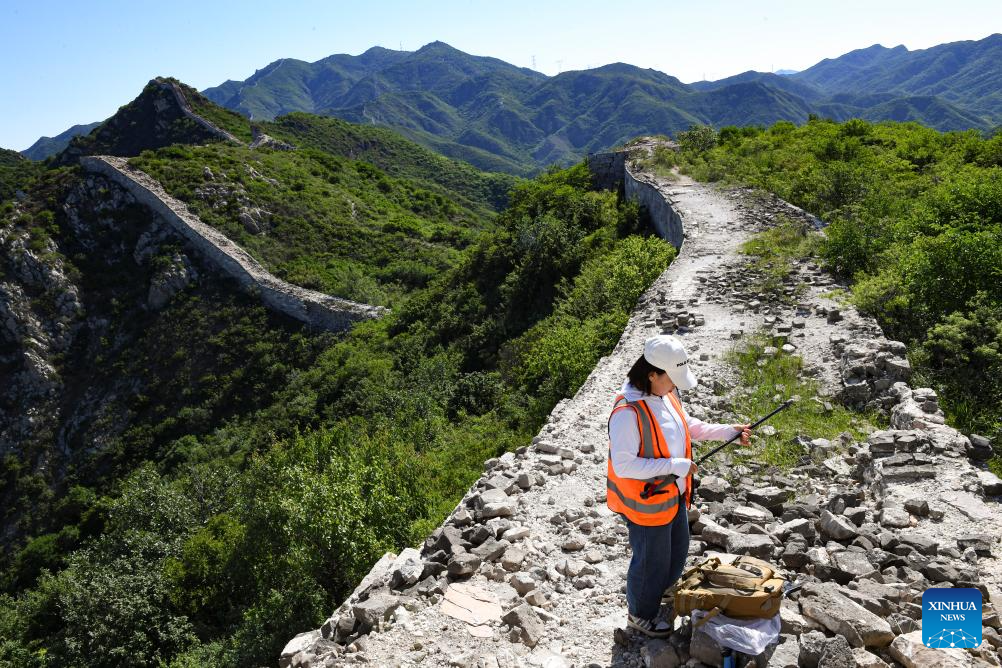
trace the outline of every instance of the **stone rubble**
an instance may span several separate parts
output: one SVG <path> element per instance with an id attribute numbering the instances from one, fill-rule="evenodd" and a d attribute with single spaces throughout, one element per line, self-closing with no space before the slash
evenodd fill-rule
<path id="1" fill-rule="evenodd" d="M 525 666 L 628 667 L 721 665 L 721 648 L 684 618 L 671 638 L 656 641 L 626 630 L 625 576 L 630 553 L 625 523 L 605 508 L 606 422 L 611 401 L 647 336 L 669 330 L 684 338 L 700 386 L 682 396 L 688 412 L 707 421 L 732 422 L 736 374 L 722 359 L 739 336 L 763 329 L 786 337 L 796 352 L 777 350 L 771 354 L 802 356 L 805 371 L 827 392 L 819 401 L 840 401 L 884 413 L 889 424 L 860 443 L 847 434 L 835 439 L 802 437 L 803 459 L 788 473 L 721 455 L 703 466 L 701 484 L 689 515 L 691 530 L 690 559 L 715 552 L 754 554 L 779 565 L 804 587 L 783 600 L 781 640 L 757 660 L 760 666 L 1000 665 L 997 603 L 1002 582 L 1002 510 L 986 495 L 996 484 L 977 468 L 982 447 L 946 425 L 934 391 L 910 387 L 904 347 L 883 338 L 875 322 L 829 296 L 835 283 L 811 262 L 799 264 L 787 298 L 747 292 L 752 278 L 737 250 L 744 239 L 792 210 L 784 203 L 743 190 L 721 191 L 682 179 L 659 186 L 685 223 L 686 241 L 678 258 L 641 299 L 615 351 L 603 359 L 573 398 L 559 402 L 533 443 L 485 463 L 485 471 L 450 516 L 419 548 L 421 574 L 414 584 L 415 554 L 386 555 L 319 631 L 295 637 L 281 654 L 282 668 L 354 665 L 508 667 Z M 943 586 L 976 587 L 984 594 L 985 643 L 977 650 L 931 650 L 921 645 L 921 594 L 926 588 Z M 463 582 L 493 594 L 504 611 L 487 638 L 473 635 L 468 624 L 443 613 L 443 593 Z M 395 622 L 394 611 L 406 610 L 407 624 Z"/>

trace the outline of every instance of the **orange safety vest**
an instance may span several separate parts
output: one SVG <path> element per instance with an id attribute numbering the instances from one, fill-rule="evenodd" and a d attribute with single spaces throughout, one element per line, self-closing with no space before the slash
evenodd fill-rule
<path id="1" fill-rule="evenodd" d="M 624 516 L 636 524 L 647 526 L 658 526 L 670 523 L 675 517 L 678 510 L 679 490 L 673 479 L 667 482 L 664 477 L 645 480 L 620 477 L 615 472 L 612 464 L 610 439 L 607 469 L 607 505 L 609 509 Z M 632 409 L 636 414 L 640 439 L 637 456 L 647 458 L 671 458 L 663 433 L 654 413 L 643 399 L 631 402 L 621 394 L 616 397 L 610 419 L 619 410 Z M 685 434 L 685 458 L 692 458 L 691 439 L 684 412 L 680 403 L 673 394 L 668 394 L 669 399 L 681 419 Z M 690 507 L 692 491 L 692 475 L 686 477 L 685 506 Z M 656 485 L 658 491 L 645 498 L 641 495 L 645 490 L 652 491 Z"/>

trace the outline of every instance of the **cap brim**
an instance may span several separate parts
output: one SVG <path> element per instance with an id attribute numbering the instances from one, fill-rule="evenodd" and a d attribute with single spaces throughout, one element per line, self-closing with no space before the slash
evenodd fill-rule
<path id="1" fill-rule="evenodd" d="M 682 373 L 676 373 L 668 372 L 669 377 L 679 390 L 689 390 L 695 387 L 699 383 L 687 364 L 684 368 L 679 370 Z"/>

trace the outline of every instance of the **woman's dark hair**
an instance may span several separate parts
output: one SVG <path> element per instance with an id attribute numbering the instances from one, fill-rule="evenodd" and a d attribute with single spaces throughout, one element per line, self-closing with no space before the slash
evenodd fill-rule
<path id="1" fill-rule="evenodd" d="M 643 354 L 634 364 L 627 374 L 630 384 L 645 394 L 651 394 L 651 382 L 649 376 L 650 371 L 660 374 L 666 372 L 647 361 Z"/>

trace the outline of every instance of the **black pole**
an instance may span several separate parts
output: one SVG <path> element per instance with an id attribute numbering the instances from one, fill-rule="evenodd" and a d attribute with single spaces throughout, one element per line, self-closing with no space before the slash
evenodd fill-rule
<path id="1" fill-rule="evenodd" d="M 719 451 L 731 444 L 740 437 L 742 432 L 739 432 L 727 441 L 712 450 L 697 460 L 695 464 L 700 465 Z M 781 411 L 787 408 L 793 403 L 793 399 L 789 399 L 771 412 L 750 426 L 749 429 L 754 429 Z"/>
<path id="2" fill-rule="evenodd" d="M 641 498 L 645 500 L 654 495 L 665 493 L 665 488 L 676 480 L 677 476 L 673 475 L 669 475 L 656 484 L 652 483 L 647 483 L 640 494 Z M 697 466 L 702 464 L 706 460 L 718 452 L 732 443 L 740 437 L 742 432 L 739 432 L 724 443 L 718 446 L 696 461 Z M 787 408 L 793 403 L 793 399 L 789 399 L 771 412 L 751 425 L 748 429 L 754 429 L 781 411 Z M 694 478 L 694 488 L 698 487 L 698 478 Z"/>

